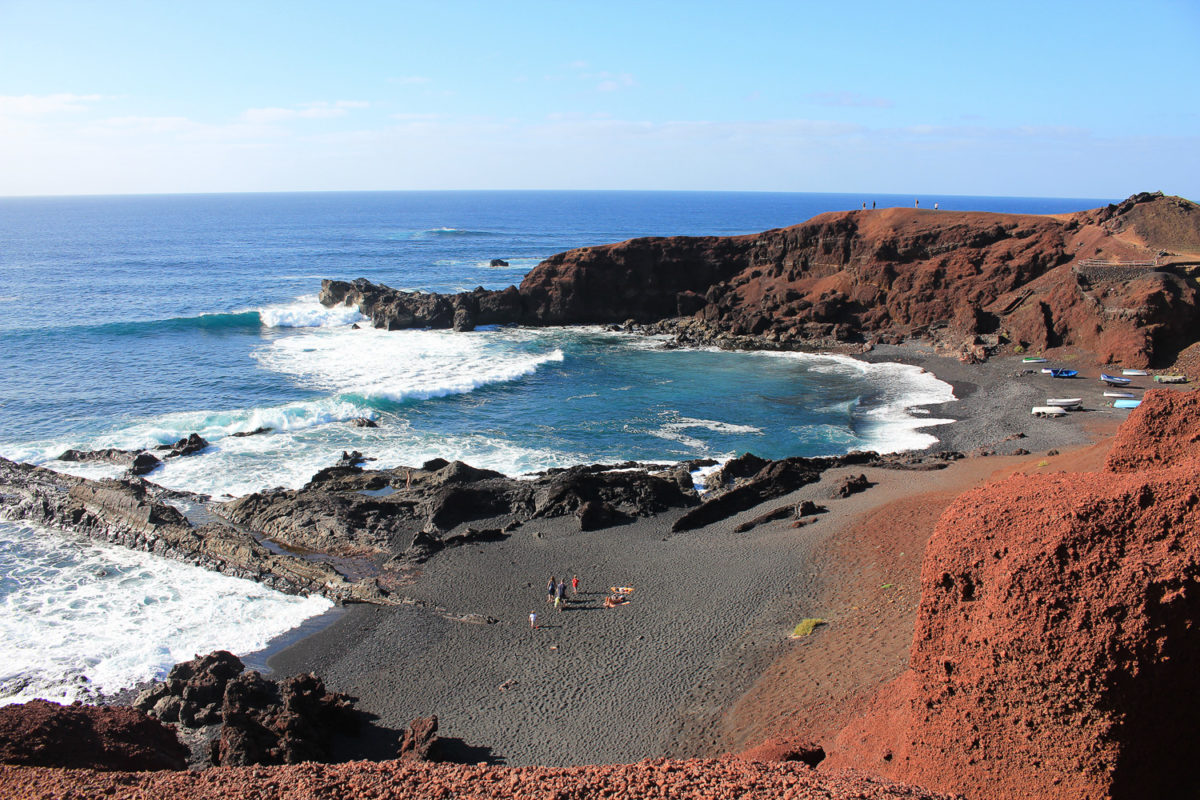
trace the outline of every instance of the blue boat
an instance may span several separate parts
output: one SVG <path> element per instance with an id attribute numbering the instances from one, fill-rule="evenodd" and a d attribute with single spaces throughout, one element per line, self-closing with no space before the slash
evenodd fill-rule
<path id="1" fill-rule="evenodd" d="M 1138 399 L 1118 399 L 1113 401 L 1113 407 L 1120 409 L 1133 409 L 1138 407 L 1142 401 Z"/>
<path id="2" fill-rule="evenodd" d="M 1112 376 L 1107 374 L 1101 373 L 1100 380 L 1111 386 L 1124 386 L 1132 383 L 1130 378 Z"/>
<path id="3" fill-rule="evenodd" d="M 1055 368 L 1048 371 L 1051 376 L 1055 378 L 1073 378 L 1078 374 L 1077 370 L 1066 369 L 1062 368 Z"/>

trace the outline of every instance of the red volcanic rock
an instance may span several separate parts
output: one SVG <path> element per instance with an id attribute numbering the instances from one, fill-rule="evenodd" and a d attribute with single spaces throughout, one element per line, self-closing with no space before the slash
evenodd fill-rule
<path id="1" fill-rule="evenodd" d="M 0 707 L 0 763 L 21 765 L 132 771 L 155 770 L 179 770 L 187 767 L 187 752 L 170 728 L 134 709 L 121 707 L 65 706 L 41 700 L 35 700 L 25 704 Z M 19 796 L 0 791 L 0 796 Z"/>
<path id="2" fill-rule="evenodd" d="M 871 714 L 842 730 L 823 767 L 853 767 L 975 798 L 1113 798 L 1198 796 L 1200 775 L 1193 767 L 1200 753 L 1200 447 L 1192 437 L 1185 446 L 1149 432 L 1159 422 L 1172 417 L 1175 432 L 1200 431 L 1200 409 L 1193 396 L 1159 391 L 1131 415 L 1109 462 L 1134 471 L 1013 477 L 964 494 L 942 515 L 926 550 L 921 579 L 922 593 L 908 672 L 880 695 Z M 1171 445 L 1164 453 L 1154 451 L 1162 440 Z"/>
<path id="3" fill-rule="evenodd" d="M 336 766 L 313 764 L 277 767 L 215 768 L 199 773 L 103 773 L 0 766 L 0 796 L 37 800 L 103 796 L 221 800 L 343 800 L 347 798 L 386 798 L 390 800 L 428 800 L 432 798 L 471 798 L 475 800 L 582 800 L 593 798 L 620 800 L 931 800 L 947 796 L 858 776 L 820 774 L 801 763 L 760 763 L 732 760 L 646 761 L 635 764 L 561 768 L 539 767 L 512 768 L 401 762 L 358 762 Z"/>
<path id="4" fill-rule="evenodd" d="M 825 213 L 796 226 L 743 236 L 644 238 L 568 251 L 546 259 L 527 275 L 519 288 L 444 296 L 399 292 L 364 281 L 323 283 L 321 302 L 355 304 L 379 327 L 468 327 L 485 323 L 562 324 L 678 321 L 674 332 L 685 342 L 706 342 L 727 335 L 763 337 L 776 346 L 816 339 L 847 341 L 869 337 L 889 340 L 945 330 L 965 346 L 967 359 L 981 358 L 974 336 L 997 334 L 1038 351 L 1070 345 L 1098 354 L 1102 360 L 1146 367 L 1152 360 L 1166 361 L 1195 340 L 1200 294 L 1192 278 L 1151 267 L 1170 246 L 1200 249 L 1200 208 L 1184 199 L 1142 193 L 1116 205 L 1071 215 L 1047 216 L 899 209 Z M 1110 266 L 1132 260 L 1144 266 Z"/>
<path id="5" fill-rule="evenodd" d="M 778 739 L 773 739 L 739 753 L 736 757 L 745 760 L 773 763 L 780 762 L 800 762 L 814 768 L 824 760 L 826 754 L 822 747 L 812 742 L 795 742 Z"/>
<path id="6" fill-rule="evenodd" d="M 1132 472 L 1163 467 L 1200 452 L 1200 390 L 1182 392 L 1160 389 L 1145 392 L 1140 405 L 1119 429 L 1107 459 L 1105 470 L 1115 472 Z"/>
<path id="7" fill-rule="evenodd" d="M 680 314 L 680 293 L 685 308 L 694 308 L 698 303 L 697 295 L 704 295 L 713 285 L 734 275 L 745 265 L 754 236 L 737 237 L 681 237 L 636 239 L 616 244 L 582 248 L 551 256 L 530 272 L 522 282 L 520 290 L 527 316 L 543 324 L 590 323 L 621 321 L 629 318 L 644 323 Z"/>
<path id="8" fill-rule="evenodd" d="M 431 755 L 437 744 L 438 719 L 435 714 L 429 717 L 417 718 L 411 721 L 401 737 L 398 759 L 408 761 L 424 761 L 435 760 Z"/>

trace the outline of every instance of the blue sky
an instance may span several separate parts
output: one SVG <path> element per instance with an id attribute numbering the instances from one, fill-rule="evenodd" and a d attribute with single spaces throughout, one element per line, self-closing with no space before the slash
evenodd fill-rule
<path id="1" fill-rule="evenodd" d="M 1112 197 L 1153 189 L 1200 198 L 1200 2 L 821 2 L 533 2 L 309 3 L 19 2 L 0 0 L 0 195 L 170 192 L 396 189 L 590 189 L 742 190 Z"/>

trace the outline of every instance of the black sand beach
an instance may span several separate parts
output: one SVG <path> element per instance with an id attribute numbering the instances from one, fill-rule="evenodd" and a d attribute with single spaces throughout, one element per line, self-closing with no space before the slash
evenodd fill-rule
<path id="1" fill-rule="evenodd" d="M 896 499 L 943 487 L 964 486 L 1031 457 L 1006 455 L 1019 448 L 1035 455 L 1088 444 L 1127 415 L 1104 405 L 1102 385 L 1085 369 L 1086 378 L 1055 380 L 1010 357 L 967 366 L 918 346 L 880 347 L 865 358 L 919 365 L 954 385 L 957 402 L 927 408 L 931 417 L 957 420 L 930 430 L 940 438 L 935 450 L 997 452 L 956 462 L 944 471 L 920 472 L 854 468 L 829 471 L 819 483 L 699 531 L 671 534 L 676 512 L 601 531 L 579 532 L 574 519 L 530 522 L 505 541 L 444 550 L 422 566 L 401 607 L 352 606 L 332 624 L 271 656 L 267 662 L 278 676 L 314 671 L 333 689 L 354 694 L 382 727 L 399 729 L 414 717 L 437 713 L 443 734 L 477 748 L 471 756 L 511 765 L 627 762 L 654 756 L 717 755 L 730 745 L 720 730 L 720 719 L 774 659 L 805 642 L 787 638 L 802 617 L 829 618 L 834 610 L 823 606 L 831 581 L 842 580 L 844 567 L 829 560 L 841 532 L 870 511 Z M 785 521 L 767 523 L 741 534 L 733 526 L 774 508 L 811 497 L 829 510 L 798 530 Z M 1082 396 L 1085 410 L 1063 419 L 1035 419 L 1029 410 L 1051 396 Z M 545 584 L 550 575 L 568 579 L 578 574 L 582 593 L 558 613 L 545 602 Z M 880 670 L 901 669 L 912 624 L 870 657 Z M 864 472 L 874 487 L 848 499 L 829 499 L 831 486 L 846 475 Z M 600 605 L 610 586 L 635 586 L 630 604 L 609 610 Z M 536 611 L 540 628 L 531 631 L 527 615 Z"/>

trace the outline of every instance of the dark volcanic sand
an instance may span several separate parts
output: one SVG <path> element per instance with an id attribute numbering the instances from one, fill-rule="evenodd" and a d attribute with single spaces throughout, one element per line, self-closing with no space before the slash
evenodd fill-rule
<path id="1" fill-rule="evenodd" d="M 508 765 L 564 765 L 637 761 L 645 757 L 712 755 L 746 739 L 727 727 L 767 734 L 772 726 L 745 720 L 722 724 L 722 717 L 771 664 L 816 640 L 789 640 L 790 629 L 805 616 L 825 617 L 855 606 L 854 598 L 831 598 L 831 587 L 856 581 L 863 564 L 833 556 L 864 514 L 907 495 L 940 490 L 947 498 L 1002 468 L 1030 460 L 1028 455 L 962 462 L 941 473 L 835 469 L 814 486 L 699 531 L 671 535 L 669 529 L 678 512 L 608 530 L 580 533 L 573 519 L 535 522 L 517 530 L 508 541 L 448 550 L 433 557 L 405 593 L 416 603 L 394 608 L 356 606 L 330 626 L 272 656 L 268 662 L 279 676 L 315 670 L 333 690 L 351 692 L 387 728 L 399 728 L 418 715 L 439 714 L 442 734 L 486 750 L 472 751 L 471 759 L 490 757 Z M 936 449 L 969 451 L 983 446 L 1005 454 L 1020 446 L 1036 455 L 1087 443 L 1128 414 L 1104 407 L 1097 369 L 1082 370 L 1090 379 L 1058 380 L 1039 374 L 1016 376 L 1028 367 L 1011 357 L 969 366 L 907 346 L 878 348 L 868 359 L 919 364 L 953 384 L 961 401 L 930 409 L 930 416 L 961 420 L 932 430 L 942 440 Z M 911 639 L 911 612 L 888 616 L 888 635 L 864 640 L 873 650 L 859 675 L 856 641 L 843 642 L 842 681 L 871 684 L 904 664 Z M 804 498 L 816 498 L 831 511 L 799 530 L 781 520 L 736 535 L 732 527 L 765 511 Z M 1088 410 L 1061 420 L 1032 419 L 1029 408 L 1052 396 L 1083 396 Z M 582 580 L 580 600 L 557 614 L 545 601 L 545 582 L 551 575 Z M 827 500 L 830 484 L 851 473 L 866 472 L 876 487 L 846 500 Z M 599 607 L 607 586 L 636 586 L 631 604 L 613 610 Z M 920 550 L 898 561 L 896 582 L 915 582 Z M 529 629 L 528 612 L 538 612 L 541 629 Z M 1003 441 L 1021 431 L 1026 438 Z"/>

